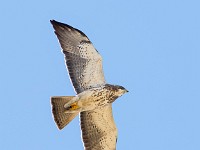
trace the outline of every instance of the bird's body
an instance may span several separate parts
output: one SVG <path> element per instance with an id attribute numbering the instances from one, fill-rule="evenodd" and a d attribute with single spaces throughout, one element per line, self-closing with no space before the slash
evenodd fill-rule
<path id="1" fill-rule="evenodd" d="M 124 91 L 118 91 L 118 90 L 117 86 L 106 84 L 105 85 L 93 88 L 86 90 L 85 91 L 80 93 L 75 97 L 63 106 L 66 108 L 66 109 L 65 113 L 70 113 L 81 112 L 85 111 L 92 110 L 103 107 L 108 104 L 110 104 L 116 100 L 117 98 L 123 94 L 124 94 Z"/>
<path id="2" fill-rule="evenodd" d="M 93 46 L 91 42 L 88 38 L 83 32 L 68 25 L 52 20 L 51 22 L 55 30 L 57 36 L 61 45 L 65 58 L 67 67 L 72 83 L 77 94 L 76 96 L 56 96 L 51 98 L 53 116 L 56 123 L 59 129 L 63 128 L 75 117 L 80 113 L 80 117 L 82 134 L 85 150 L 112 150 L 116 149 L 117 131 L 113 118 L 112 113 L 112 103 L 119 97 L 128 91 L 124 87 L 116 85 L 107 84 L 104 77 L 102 65 L 102 57 L 98 52 Z"/>

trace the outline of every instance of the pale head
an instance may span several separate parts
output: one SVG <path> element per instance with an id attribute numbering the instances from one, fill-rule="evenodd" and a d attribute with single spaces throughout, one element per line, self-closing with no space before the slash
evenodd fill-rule
<path id="1" fill-rule="evenodd" d="M 120 97 L 121 96 L 126 93 L 129 92 L 129 91 L 122 86 L 117 85 L 114 87 L 117 87 L 116 94 L 116 95 Z"/>

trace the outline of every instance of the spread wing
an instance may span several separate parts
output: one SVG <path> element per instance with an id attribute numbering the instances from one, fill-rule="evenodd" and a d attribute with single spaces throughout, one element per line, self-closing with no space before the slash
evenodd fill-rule
<path id="1" fill-rule="evenodd" d="M 112 108 L 111 103 L 110 105 L 106 105 L 106 106 L 100 109 L 96 109 L 91 111 L 81 112 L 80 118 L 81 120 L 82 138 L 84 143 L 85 149 L 86 150 L 114 150 L 116 149 L 117 133 L 117 128 L 116 128 L 112 114 Z"/>
<path id="2" fill-rule="evenodd" d="M 105 81 L 102 66 L 102 58 L 100 54 L 96 50 L 88 38 L 83 32 L 68 25 L 52 20 L 51 22 L 54 28 L 63 52 L 65 56 L 65 60 L 72 83 L 77 93 L 83 92 L 85 90 L 89 88 L 94 87 L 105 84 Z M 112 108 L 111 104 L 110 104 L 100 109 L 97 109 L 90 111 L 81 112 L 80 115 L 81 122 L 82 136 L 85 147 L 86 150 L 112 150 L 116 149 L 117 131 L 113 118 L 112 113 Z"/>
<path id="3" fill-rule="evenodd" d="M 102 59 L 101 55 L 97 52 L 88 38 L 83 32 L 68 25 L 52 20 L 51 21 L 51 22 L 55 30 L 55 33 L 57 36 L 63 52 L 65 56 L 65 59 L 69 74 L 73 85 L 77 93 L 79 93 L 89 88 L 105 84 L 105 81 L 102 66 Z"/>

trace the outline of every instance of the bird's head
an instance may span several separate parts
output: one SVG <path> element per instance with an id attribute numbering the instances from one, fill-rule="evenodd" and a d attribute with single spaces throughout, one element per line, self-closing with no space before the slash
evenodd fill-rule
<path id="1" fill-rule="evenodd" d="M 118 86 L 117 84 L 116 88 L 117 86 L 116 94 L 119 96 L 121 96 L 126 93 L 129 92 L 129 91 L 122 86 Z"/>

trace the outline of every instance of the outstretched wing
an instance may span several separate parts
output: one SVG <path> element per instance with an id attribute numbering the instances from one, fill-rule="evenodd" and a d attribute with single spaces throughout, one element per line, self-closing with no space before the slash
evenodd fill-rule
<path id="1" fill-rule="evenodd" d="M 71 80 L 74 87 L 77 93 L 79 93 L 89 88 L 105 84 L 105 81 L 102 66 L 102 59 L 101 55 L 97 52 L 88 38 L 83 32 L 70 26 L 66 24 L 61 23 L 54 20 L 50 20 L 55 30 L 55 34 L 56 34 L 58 38 L 64 54 L 65 56 L 66 63 Z"/>
<path id="2" fill-rule="evenodd" d="M 117 128 L 116 128 L 112 114 L 112 108 L 111 103 L 110 105 L 106 105 L 106 106 L 100 109 L 96 109 L 91 111 L 81 112 L 80 118 L 81 120 L 82 138 L 84 143 L 85 149 L 86 150 L 114 150 L 116 149 L 117 133 Z"/>

